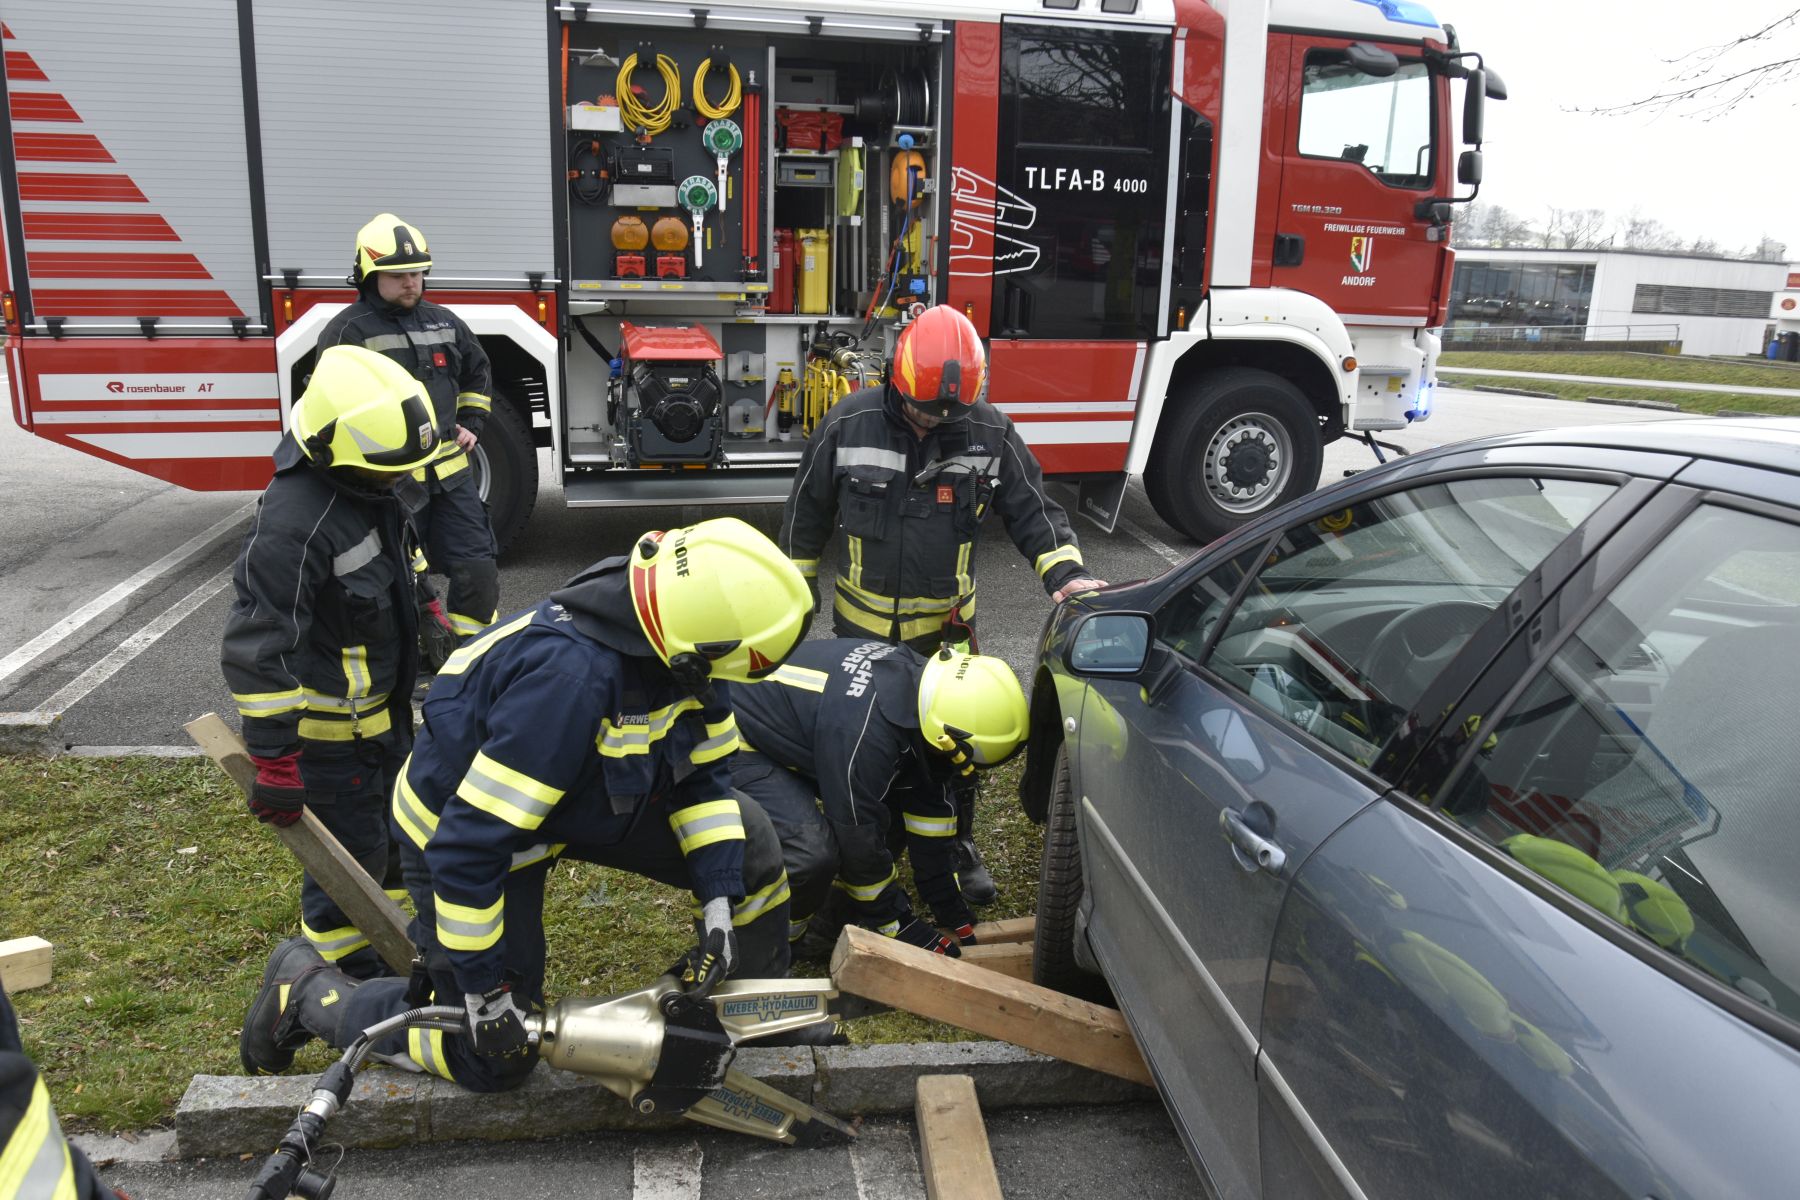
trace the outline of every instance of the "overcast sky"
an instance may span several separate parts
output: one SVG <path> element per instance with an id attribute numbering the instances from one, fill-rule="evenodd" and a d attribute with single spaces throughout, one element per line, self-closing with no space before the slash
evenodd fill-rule
<path id="1" fill-rule="evenodd" d="M 1507 83 L 1512 98 L 1488 106 L 1484 198 L 1542 223 L 1547 205 L 1626 212 L 1636 207 L 1688 239 L 1708 235 L 1730 251 L 1756 244 L 1765 233 L 1787 243 L 1789 259 L 1800 261 L 1800 78 L 1767 92 L 1710 121 L 1673 113 L 1596 116 L 1569 110 L 1628 101 L 1661 90 L 1682 65 L 1665 62 L 1699 48 L 1727 42 L 1799 7 L 1795 0 L 1427 0 L 1438 20 L 1455 25 L 1463 48 L 1481 52 Z M 1735 51 L 1730 61 L 1746 64 L 1800 55 L 1800 27 L 1790 26 L 1770 40 Z"/>

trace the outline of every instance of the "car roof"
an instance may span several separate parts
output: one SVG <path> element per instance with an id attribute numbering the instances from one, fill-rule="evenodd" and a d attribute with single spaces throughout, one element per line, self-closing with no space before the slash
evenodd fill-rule
<path id="1" fill-rule="evenodd" d="M 1800 475 L 1800 418 L 1680 418 L 1546 430 L 1497 436 L 1451 449 L 1472 446 L 1567 447 L 1613 448 L 1666 453 L 1739 463 Z"/>

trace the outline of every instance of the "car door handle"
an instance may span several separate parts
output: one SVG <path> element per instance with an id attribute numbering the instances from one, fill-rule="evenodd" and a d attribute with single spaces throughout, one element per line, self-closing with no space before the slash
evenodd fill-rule
<path id="1" fill-rule="evenodd" d="M 1223 808 L 1220 815 L 1220 823 L 1233 845 L 1259 869 L 1279 876 L 1285 864 L 1285 851 L 1249 826 L 1240 813 L 1229 808 Z"/>

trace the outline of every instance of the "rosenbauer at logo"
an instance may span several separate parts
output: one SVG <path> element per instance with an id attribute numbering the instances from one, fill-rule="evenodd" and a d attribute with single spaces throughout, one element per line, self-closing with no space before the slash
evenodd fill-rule
<path id="1" fill-rule="evenodd" d="M 105 386 L 107 392 L 116 395 L 132 395 L 159 394 L 182 395 L 190 394 L 189 385 L 183 384 L 150 383 L 146 384 L 128 384 L 119 380 L 109 380 Z M 208 394 L 214 389 L 211 382 L 203 382 L 193 387 L 191 394 Z"/>

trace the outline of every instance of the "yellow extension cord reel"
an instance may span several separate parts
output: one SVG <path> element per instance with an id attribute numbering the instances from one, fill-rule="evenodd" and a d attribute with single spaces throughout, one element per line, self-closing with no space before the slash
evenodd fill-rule
<path id="1" fill-rule="evenodd" d="M 705 83 L 714 61 L 712 55 L 702 61 L 696 70 L 692 84 L 692 100 L 695 111 L 704 118 L 715 121 L 727 118 L 740 107 L 742 100 L 742 81 L 736 66 L 723 56 L 723 48 L 715 47 L 712 54 L 719 56 L 721 63 L 729 73 L 730 84 L 724 103 L 714 106 L 706 96 Z"/>
<path id="2" fill-rule="evenodd" d="M 677 63 L 666 54 L 657 53 L 656 65 L 664 84 L 664 96 L 657 105 L 648 108 L 633 92 L 631 82 L 632 75 L 639 63 L 639 55 L 634 51 L 620 66 L 615 90 L 624 121 L 628 129 L 641 131 L 648 137 L 665 132 L 670 126 L 681 101 L 681 77 Z"/>

